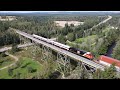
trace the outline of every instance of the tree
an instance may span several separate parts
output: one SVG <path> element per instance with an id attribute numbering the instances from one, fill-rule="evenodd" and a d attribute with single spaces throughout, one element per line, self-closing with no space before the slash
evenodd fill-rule
<path id="1" fill-rule="evenodd" d="M 11 77 L 15 79 L 20 79 L 20 77 L 21 73 L 19 72 L 17 72 Z"/>
<path id="2" fill-rule="evenodd" d="M 1 55 L 2 57 L 6 57 L 7 56 L 4 51 L 3 53 L 2 51 Z"/>
<path id="3" fill-rule="evenodd" d="M 93 75 L 93 79 L 101 79 L 102 77 L 102 73 L 101 75 L 102 71 L 98 69 Z"/>
<path id="4" fill-rule="evenodd" d="M 87 73 L 85 69 L 84 68 L 81 72 L 80 79 L 89 79 L 89 78 L 88 71 Z"/>
<path id="5" fill-rule="evenodd" d="M 104 45 L 101 45 L 101 47 L 99 47 L 98 52 L 98 54 L 103 55 L 101 54 L 106 54 L 108 47 Z"/>
<path id="6" fill-rule="evenodd" d="M 9 68 L 8 71 L 8 75 L 11 76 L 13 75 L 13 70 Z"/>
<path id="7" fill-rule="evenodd" d="M 72 33 L 70 33 L 67 35 L 67 39 L 70 41 L 74 41 L 75 39 L 75 35 Z"/>
<path id="8" fill-rule="evenodd" d="M 98 70 L 93 74 L 93 78 L 96 79 L 115 79 L 116 77 L 116 69 L 114 65 L 115 64 L 112 65 L 108 68 L 107 69 L 106 67 L 104 71 Z"/>
<path id="9" fill-rule="evenodd" d="M 111 64 L 110 68 L 106 69 L 105 70 L 103 73 L 103 78 L 108 79 L 115 79 L 116 77 L 116 70 L 114 66 L 112 65 Z"/>
<path id="10" fill-rule="evenodd" d="M 57 41 L 64 44 L 66 43 L 66 39 L 63 35 L 59 35 Z"/>
<path id="11" fill-rule="evenodd" d="M 69 27 L 67 22 L 65 25 L 65 28 L 68 28 Z"/>
<path id="12" fill-rule="evenodd" d="M 85 38 L 85 34 L 83 30 L 80 30 L 76 32 L 77 38 L 76 36 L 76 40 L 78 38 L 82 38 L 83 37 L 83 33 Z"/>
<path id="13" fill-rule="evenodd" d="M 16 75 L 16 79 L 20 79 L 20 77 L 21 73 L 17 72 Z"/>
<path id="14" fill-rule="evenodd" d="M 70 24 L 70 27 L 74 27 L 74 24 Z"/>
<path id="15" fill-rule="evenodd" d="M 12 44 L 12 51 L 11 49 L 12 53 L 18 52 L 16 51 L 20 51 L 19 50 L 17 46 L 17 44 Z"/>
<path id="16" fill-rule="evenodd" d="M 37 71 L 37 70 L 31 67 L 28 67 L 28 73 L 32 73 Z"/>
<path id="17" fill-rule="evenodd" d="M 112 57 L 117 59 L 120 60 L 120 40 L 119 40 L 116 45 L 114 49 L 113 48 L 113 52 Z"/>

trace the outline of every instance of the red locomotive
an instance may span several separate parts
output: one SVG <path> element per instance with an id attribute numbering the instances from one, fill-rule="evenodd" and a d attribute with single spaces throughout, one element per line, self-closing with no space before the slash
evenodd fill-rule
<path id="1" fill-rule="evenodd" d="M 70 46 L 69 51 L 81 56 L 82 56 L 88 59 L 92 60 L 94 57 L 94 55 L 90 52 L 85 51 L 72 47 L 71 48 Z"/>

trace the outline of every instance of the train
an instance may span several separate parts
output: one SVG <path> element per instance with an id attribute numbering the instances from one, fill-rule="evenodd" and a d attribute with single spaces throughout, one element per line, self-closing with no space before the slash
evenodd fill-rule
<path id="1" fill-rule="evenodd" d="M 93 60 L 94 56 L 91 52 L 84 51 L 77 48 L 71 47 L 67 45 L 65 45 L 61 43 L 55 41 L 42 37 L 35 34 L 32 34 L 33 37 L 45 42 L 46 42 L 53 45 L 65 50 L 66 50 L 73 53 L 86 58 L 92 60 Z"/>
<path id="2" fill-rule="evenodd" d="M 67 45 L 65 45 L 61 43 L 54 41 L 50 39 L 45 38 L 37 35 L 33 34 L 33 37 L 45 42 L 46 42 L 53 45 L 65 50 L 66 50 L 73 53 L 88 59 L 98 63 L 109 67 L 110 65 L 115 63 L 115 65 L 116 71 L 120 72 L 120 61 L 106 56 L 105 55 L 101 55 L 98 59 L 99 60 L 92 60 L 94 59 L 94 55 L 90 52 L 89 52 L 82 50 L 81 50 L 77 48 L 71 47 Z"/>
<path id="3" fill-rule="evenodd" d="M 77 49 L 79 48 L 70 47 L 69 50 L 71 52 L 84 57 L 88 59 L 93 60 L 94 59 L 94 55 L 90 52 L 88 52 L 83 50 Z"/>
<path id="4" fill-rule="evenodd" d="M 99 58 L 98 62 L 103 65 L 110 67 L 110 65 L 114 64 L 117 72 L 120 72 L 120 60 L 114 59 L 114 58 L 103 55 L 102 54 Z"/>

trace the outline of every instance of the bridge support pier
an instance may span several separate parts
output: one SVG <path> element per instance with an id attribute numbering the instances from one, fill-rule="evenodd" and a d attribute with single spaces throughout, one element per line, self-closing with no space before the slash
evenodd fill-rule
<path id="1" fill-rule="evenodd" d="M 66 55 L 60 54 L 62 53 L 57 53 L 57 59 L 58 71 L 62 73 L 63 75 L 64 78 L 67 74 L 70 74 L 72 70 L 71 69 L 70 58 Z"/>
<path id="2" fill-rule="evenodd" d="M 19 36 L 20 40 L 20 44 L 23 44 L 24 43 L 23 40 L 24 37 L 20 35 Z"/>
<path id="3" fill-rule="evenodd" d="M 42 46 L 42 59 L 43 61 L 47 61 L 48 59 L 52 59 L 52 50 L 50 48 L 43 45 Z"/>
<path id="4" fill-rule="evenodd" d="M 40 60 L 44 61 L 51 60 L 52 60 L 53 56 L 52 54 L 52 50 L 50 48 L 43 45 L 41 45 L 33 41 L 31 42 L 34 43 L 33 49 L 32 52 L 33 57 L 35 57 L 37 53 L 38 54 L 40 55 Z"/>
<path id="5" fill-rule="evenodd" d="M 20 40 L 20 44 L 24 44 L 29 43 L 32 41 L 30 40 L 29 39 L 24 37 L 20 35 L 19 36 Z"/>
<path id="6" fill-rule="evenodd" d="M 78 68 L 79 70 L 78 70 L 79 71 L 78 74 L 80 76 L 81 79 L 88 79 L 89 78 L 90 79 L 91 78 L 92 79 L 92 73 L 94 72 L 94 68 L 92 68 L 90 66 L 88 66 L 81 62 L 78 62 Z M 87 67 L 89 67 L 87 68 Z M 88 69 L 89 68 L 89 69 Z"/>
<path id="7" fill-rule="evenodd" d="M 85 64 L 81 62 L 82 67 L 89 73 L 93 73 L 96 69 L 90 66 L 86 65 Z M 89 70 L 87 68 L 88 66 Z"/>
<path id="8" fill-rule="evenodd" d="M 32 51 L 33 59 L 34 59 L 36 55 L 35 55 L 37 50 L 37 46 L 38 47 L 36 43 L 35 42 L 31 42 L 35 44 L 34 45 Z"/>

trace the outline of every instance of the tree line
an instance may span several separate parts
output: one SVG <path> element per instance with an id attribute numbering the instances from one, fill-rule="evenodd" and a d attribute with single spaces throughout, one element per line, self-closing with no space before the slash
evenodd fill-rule
<path id="1" fill-rule="evenodd" d="M 0 46 L 9 45 L 15 43 L 20 43 L 20 41 L 18 35 L 13 32 L 14 31 L 9 30 L 9 26 L 10 26 L 9 22 L 0 22 Z"/>

